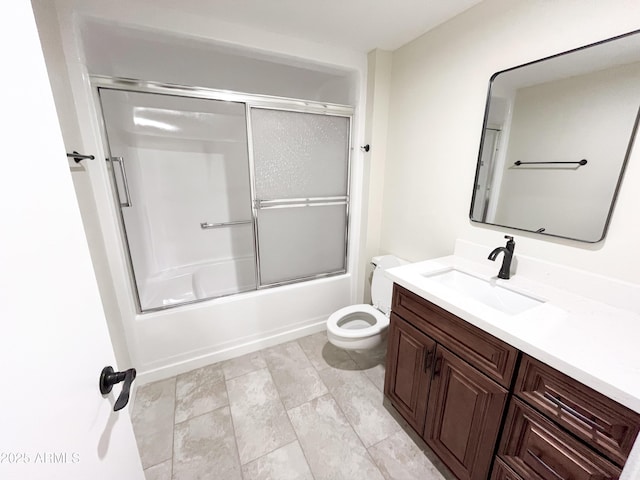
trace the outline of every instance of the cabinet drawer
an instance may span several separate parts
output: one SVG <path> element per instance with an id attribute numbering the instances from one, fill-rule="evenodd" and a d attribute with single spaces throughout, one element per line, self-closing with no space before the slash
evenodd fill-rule
<path id="1" fill-rule="evenodd" d="M 524 354 L 515 388 L 516 395 L 592 446 L 620 466 L 624 465 L 640 428 L 640 415 L 586 386 L 548 366 Z"/>
<path id="2" fill-rule="evenodd" d="M 514 372 L 518 355 L 518 350 L 454 315 L 396 284 L 394 288 L 392 307 L 393 312 L 397 314 L 434 339 L 461 357 L 482 372 L 506 388 L 510 387 Z"/>
<path id="3" fill-rule="evenodd" d="M 517 474 L 500 459 L 496 457 L 494 461 L 493 472 L 492 470 L 491 480 L 524 480 Z"/>
<path id="4" fill-rule="evenodd" d="M 519 400 L 513 398 L 503 432 L 503 437 L 498 451 L 500 458 L 520 476 L 527 479 L 558 480 L 611 480 L 618 479 L 621 472 L 619 468 L 583 444 Z"/>

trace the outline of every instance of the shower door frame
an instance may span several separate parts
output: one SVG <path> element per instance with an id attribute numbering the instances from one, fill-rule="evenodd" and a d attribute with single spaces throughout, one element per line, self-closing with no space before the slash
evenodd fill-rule
<path id="1" fill-rule="evenodd" d="M 252 94 L 202 87 L 189 86 L 129 78 L 98 75 L 89 75 L 94 98 L 106 161 L 111 163 L 111 190 L 119 219 L 121 240 L 125 246 L 127 269 L 137 312 L 143 314 L 178 308 L 219 298 L 291 284 L 345 274 L 348 270 L 349 252 L 350 197 L 351 181 L 351 162 L 354 107 L 346 105 L 258 94 Z M 153 94 L 241 103 L 245 106 L 248 160 L 255 258 L 256 289 L 150 308 L 142 309 L 139 290 L 135 275 L 122 208 L 120 193 L 115 176 L 115 170 L 112 159 L 105 120 L 99 93 L 100 89 Z M 258 221 L 258 211 L 261 207 L 255 195 L 255 177 L 251 112 L 251 108 L 257 108 L 343 117 L 348 118 L 346 196 L 280 200 L 274 203 L 304 203 L 307 207 L 316 206 L 345 204 L 345 226 L 344 269 L 263 285 L 260 278 L 260 255 Z"/>
<path id="2" fill-rule="evenodd" d="M 346 273 L 348 262 L 350 191 L 351 177 L 352 129 L 353 121 L 353 107 L 330 104 L 315 103 L 319 106 L 343 107 L 351 112 L 350 114 L 339 114 L 323 110 L 309 109 L 303 110 L 279 107 L 274 105 L 265 106 L 246 103 L 247 134 L 249 150 L 250 178 L 252 210 L 254 226 L 256 261 L 257 290 L 269 288 L 338 275 Z M 347 157 L 346 192 L 345 196 L 332 196 L 301 198 L 261 200 L 256 198 L 255 185 L 255 173 L 253 141 L 253 136 L 251 122 L 251 108 L 287 111 L 292 112 L 348 117 Z M 266 209 L 333 206 L 345 204 L 345 248 L 343 261 L 344 269 L 326 273 L 322 273 L 288 280 L 262 284 L 259 247 L 258 210 Z M 304 102 L 313 104 L 315 102 Z"/>

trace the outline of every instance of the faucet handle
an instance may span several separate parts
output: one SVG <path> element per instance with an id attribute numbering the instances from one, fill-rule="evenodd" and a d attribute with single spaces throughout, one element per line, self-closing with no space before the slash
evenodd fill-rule
<path id="1" fill-rule="evenodd" d="M 506 246 L 506 248 L 512 255 L 515 249 L 515 242 L 513 236 L 507 235 L 505 235 L 505 239 L 507 239 Z"/>

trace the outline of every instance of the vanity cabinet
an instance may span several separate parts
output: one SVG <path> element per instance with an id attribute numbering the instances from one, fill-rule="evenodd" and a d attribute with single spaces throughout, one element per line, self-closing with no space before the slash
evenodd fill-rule
<path id="1" fill-rule="evenodd" d="M 392 301 L 392 312 L 473 366 L 505 388 L 510 388 L 515 371 L 516 363 L 519 354 L 518 350 L 451 313 L 437 306 L 417 295 L 395 284 Z"/>
<path id="2" fill-rule="evenodd" d="M 421 435 L 423 433 L 431 375 L 430 364 L 433 360 L 436 345 L 435 341 L 428 337 L 396 315 L 391 313 L 391 324 L 388 335 L 387 366 L 387 371 L 394 374 L 385 376 L 385 393 L 391 400 L 394 406 L 411 426 L 415 430 Z"/>
<path id="3" fill-rule="evenodd" d="M 397 410 L 459 479 L 471 480 L 617 480 L 640 430 L 640 415 L 537 360 L 396 284 L 394 288 L 386 367 L 385 394 Z"/>
<path id="4" fill-rule="evenodd" d="M 414 294 L 396 285 L 394 291 L 387 358 L 387 373 L 385 381 L 385 393 L 394 406 L 459 478 L 474 480 L 486 480 L 488 476 L 516 364 L 518 351 L 501 341 Z"/>

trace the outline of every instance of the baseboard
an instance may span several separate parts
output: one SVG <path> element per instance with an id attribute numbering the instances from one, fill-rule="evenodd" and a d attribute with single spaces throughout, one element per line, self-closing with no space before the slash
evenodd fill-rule
<path id="1" fill-rule="evenodd" d="M 326 315 L 316 320 L 299 327 L 295 327 L 289 330 L 273 334 L 267 333 L 265 336 L 232 346 L 227 346 L 187 360 L 177 362 L 138 374 L 135 382 L 137 387 L 150 383 L 166 379 L 199 368 L 215 363 L 237 357 L 309 335 L 326 330 Z"/>

